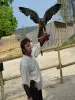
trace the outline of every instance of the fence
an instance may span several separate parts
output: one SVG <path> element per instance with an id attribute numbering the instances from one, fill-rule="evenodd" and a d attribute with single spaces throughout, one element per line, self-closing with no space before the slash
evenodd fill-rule
<path id="1" fill-rule="evenodd" d="M 60 69 L 60 80 L 61 78 L 60 83 L 63 83 L 63 77 L 62 68 L 65 67 L 75 64 L 75 62 L 71 62 L 67 64 L 62 65 L 61 60 L 60 50 L 73 47 L 75 46 L 75 44 L 66 46 L 64 47 L 59 46 L 59 42 L 58 45 L 56 47 L 48 48 L 41 50 L 44 52 L 49 52 L 51 50 L 57 50 L 58 52 L 58 56 L 59 64 L 57 64 L 59 65 L 49 66 L 45 68 L 40 69 L 41 71 L 46 70 L 51 68 L 55 68 L 56 67 L 58 69 Z M 21 75 L 17 75 L 12 77 L 7 78 L 3 78 L 3 72 L 2 74 L 3 69 L 3 65 L 1 63 L 0 68 L 0 78 L 1 92 L 2 100 L 5 100 L 4 93 L 4 87 L 5 81 L 7 81 L 21 77 Z"/>

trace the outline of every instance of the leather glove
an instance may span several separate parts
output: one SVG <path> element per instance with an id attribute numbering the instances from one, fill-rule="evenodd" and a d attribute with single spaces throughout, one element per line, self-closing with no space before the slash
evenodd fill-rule
<path id="1" fill-rule="evenodd" d="M 50 34 L 45 33 L 44 35 L 39 38 L 38 37 L 38 42 L 40 42 L 40 46 L 42 47 L 46 40 L 47 41 L 48 41 L 50 36 Z"/>

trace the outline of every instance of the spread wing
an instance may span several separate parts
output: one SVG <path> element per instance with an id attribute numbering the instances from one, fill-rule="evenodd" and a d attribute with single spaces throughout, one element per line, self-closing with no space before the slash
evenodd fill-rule
<path id="1" fill-rule="evenodd" d="M 60 10 L 61 6 L 61 4 L 55 4 L 55 5 L 48 9 L 45 13 L 43 19 L 44 17 L 45 24 L 47 24 L 47 23 L 52 17 L 54 15 Z"/>
<path id="2" fill-rule="evenodd" d="M 28 8 L 20 7 L 19 6 L 19 10 L 27 16 L 30 16 L 30 19 L 34 21 L 32 22 L 39 23 L 39 18 L 38 14 L 34 11 Z"/>

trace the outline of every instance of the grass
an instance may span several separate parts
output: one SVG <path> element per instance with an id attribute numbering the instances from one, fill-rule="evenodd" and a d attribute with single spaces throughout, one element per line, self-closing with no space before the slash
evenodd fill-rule
<path id="1" fill-rule="evenodd" d="M 70 44 L 75 44 L 75 34 L 69 38 L 68 41 L 65 42 L 61 45 L 63 46 L 72 45 Z"/>
<path id="2" fill-rule="evenodd" d="M 12 42 L 10 43 L 6 43 L 1 46 L 0 47 L 0 60 L 3 61 L 9 60 L 12 59 L 22 56 L 21 50 L 20 47 L 20 43 L 18 42 Z"/>
<path id="3" fill-rule="evenodd" d="M 10 50 L 14 48 L 16 48 L 20 47 L 20 43 L 18 42 L 14 42 L 16 43 L 10 42 L 12 43 L 6 43 L 1 45 L 3 46 L 0 46 L 0 52 L 2 52 Z"/>
<path id="4" fill-rule="evenodd" d="M 22 53 L 20 48 L 15 48 L 11 50 L 10 50 L 0 53 L 0 59 L 1 61 L 5 61 L 17 58 L 22 56 Z"/>

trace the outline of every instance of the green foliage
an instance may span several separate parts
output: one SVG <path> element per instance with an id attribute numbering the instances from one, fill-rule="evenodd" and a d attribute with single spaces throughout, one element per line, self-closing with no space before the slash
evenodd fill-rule
<path id="1" fill-rule="evenodd" d="M 11 4 L 15 1 L 13 0 L 0 0 L 0 5 L 10 6 L 8 5 Z"/>
<path id="2" fill-rule="evenodd" d="M 8 0 L 8 1 L 11 5 L 14 1 L 15 0 Z"/>
<path id="3" fill-rule="evenodd" d="M 3 36 L 11 35 L 13 33 L 13 30 L 15 30 L 16 27 L 17 27 L 17 21 L 16 18 L 14 17 L 14 15 L 13 15 L 13 10 L 12 7 L 9 6 L 9 4 L 8 4 L 8 0 L 0 0 L 0 4 L 1 6 L 0 6 L 0 39 Z M 1 3 L 2 1 L 3 3 Z M 3 2 L 4 1 L 4 2 Z M 2 5 L 1 5 L 2 4 Z"/>
<path id="4" fill-rule="evenodd" d="M 73 21 L 73 8 L 72 1 L 74 0 L 57 0 L 58 2 L 62 4 L 62 9 L 61 7 L 60 14 L 61 16 L 65 22 L 69 22 L 69 23 Z"/>
<path id="5" fill-rule="evenodd" d="M 10 5 L 8 3 L 8 0 L 0 0 L 0 6 L 4 5 L 6 6 Z"/>
<path id="6" fill-rule="evenodd" d="M 61 45 L 63 46 L 72 45 L 70 44 L 75 44 L 75 34 L 69 38 L 68 41 L 65 42 Z"/>

